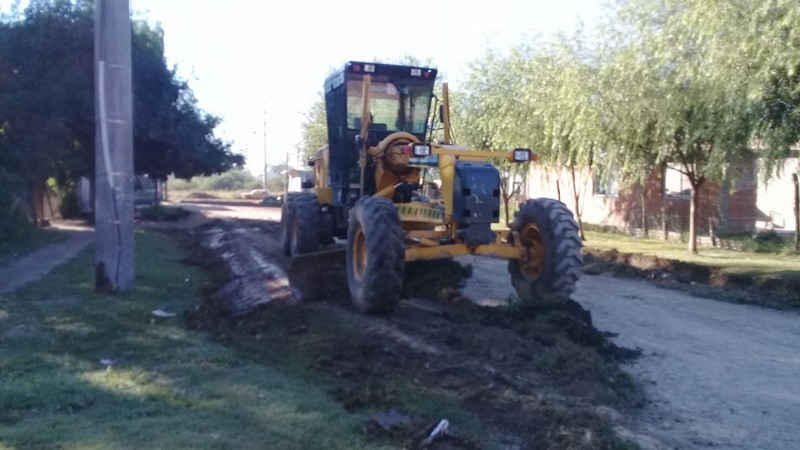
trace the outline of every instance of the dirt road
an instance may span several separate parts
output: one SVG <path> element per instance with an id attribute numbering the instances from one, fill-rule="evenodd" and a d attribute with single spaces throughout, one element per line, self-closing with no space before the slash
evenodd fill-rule
<path id="1" fill-rule="evenodd" d="M 256 205 L 250 206 L 222 202 L 216 203 L 201 203 L 197 201 L 192 202 L 164 203 L 172 206 L 181 207 L 191 211 L 200 213 L 208 218 L 215 219 L 246 219 L 261 220 L 280 221 L 280 215 L 281 209 L 278 207 L 268 207 Z"/>
<path id="2" fill-rule="evenodd" d="M 678 448 L 775 449 L 796 449 L 800 432 L 800 314 L 744 305 L 737 305 L 688 296 L 679 292 L 655 288 L 644 282 L 597 276 L 586 276 L 574 297 L 592 312 L 595 324 L 599 329 L 620 334 L 613 340 L 619 345 L 642 348 L 643 356 L 630 366 L 630 371 L 645 384 L 645 389 L 652 403 L 644 410 L 637 431 Z"/>
<path id="3" fill-rule="evenodd" d="M 619 335 L 612 340 L 622 347 L 642 349 L 643 355 L 626 367 L 643 385 L 650 402 L 623 434 L 630 434 L 645 448 L 795 449 L 800 432 L 800 314 L 698 298 L 675 291 L 662 289 L 642 281 L 587 275 L 580 282 L 574 298 L 592 313 L 594 324 L 599 330 Z M 513 292 L 505 283 L 505 263 L 498 260 L 471 258 L 466 261 L 476 265 L 475 274 L 466 291 L 482 303 L 500 303 Z"/>

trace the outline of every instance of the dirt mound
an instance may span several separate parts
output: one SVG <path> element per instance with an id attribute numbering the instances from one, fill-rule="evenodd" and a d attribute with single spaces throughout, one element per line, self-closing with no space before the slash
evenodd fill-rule
<path id="1" fill-rule="evenodd" d="M 241 354 L 320 384 L 349 411 L 365 415 L 364 436 L 394 447 L 418 448 L 426 435 L 443 417 L 450 421 L 450 434 L 425 448 L 452 449 L 495 448 L 609 448 L 624 445 L 611 430 L 627 410 L 643 402 L 640 390 L 618 366 L 619 359 L 630 355 L 611 344 L 592 325 L 590 313 L 574 302 L 506 308 L 479 307 L 453 294 L 472 270 L 455 262 L 408 264 L 406 296 L 393 315 L 364 317 L 339 299 L 321 298 L 311 302 L 268 302 L 237 318 L 226 305 L 236 302 L 236 292 L 225 289 L 206 293 L 205 302 L 185 314 L 190 328 L 210 330 L 219 341 L 241 350 Z M 240 222 L 217 222 L 211 229 L 196 234 L 189 261 L 235 278 L 238 271 L 217 269 L 233 253 L 257 253 L 278 267 L 287 268 L 288 260 L 280 255 L 277 224 L 258 225 Z M 404 418 L 386 427 L 371 419 L 378 411 L 387 413 L 379 417 Z M 198 245 L 213 230 L 217 245 Z"/>
<path id="2" fill-rule="evenodd" d="M 472 276 L 472 267 L 468 265 L 463 265 L 453 260 L 436 260 L 432 261 L 418 261 L 406 263 L 402 297 L 406 298 L 417 297 L 422 297 L 442 299 L 451 299 L 459 296 L 458 289 L 463 287 L 466 279 Z"/>
<path id="3" fill-rule="evenodd" d="M 682 288 L 704 295 L 710 295 L 716 299 L 745 303 L 750 303 L 779 308 L 800 307 L 800 280 L 792 280 L 772 278 L 759 278 L 748 275 L 727 273 L 718 268 L 653 256 L 618 252 L 617 250 L 608 250 L 584 249 L 584 265 L 586 273 L 611 273 L 617 275 L 657 281 L 666 286 L 687 285 Z"/>
<path id="4" fill-rule="evenodd" d="M 186 198 L 193 199 L 218 199 L 219 197 L 209 194 L 202 192 L 192 192 L 186 196 Z"/>

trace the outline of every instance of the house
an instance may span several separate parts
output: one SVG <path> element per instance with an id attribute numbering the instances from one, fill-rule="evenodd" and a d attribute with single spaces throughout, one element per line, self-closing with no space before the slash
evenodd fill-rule
<path id="1" fill-rule="evenodd" d="M 652 171 L 644 184 L 626 188 L 613 176 L 602 178 L 587 170 L 576 172 L 574 185 L 579 194 L 579 205 L 584 223 L 609 226 L 630 231 L 641 231 L 646 226 L 650 234 L 654 231 L 681 233 L 689 230 L 690 187 L 687 177 L 670 164 Z M 792 183 L 790 175 L 798 170 L 798 158 L 789 158 L 779 176 L 766 180 L 759 180 L 759 164 L 755 160 L 743 162 L 730 171 L 729 181 L 722 184 L 707 182 L 701 187 L 698 210 L 698 235 L 751 232 L 763 229 L 773 229 L 788 232 L 794 232 Z M 546 197 L 561 199 L 572 211 L 576 209 L 572 177 L 568 171 L 556 172 L 534 164 L 529 172 L 526 193 L 529 198 Z"/>
<path id="2" fill-rule="evenodd" d="M 290 169 L 288 175 L 288 192 L 300 192 L 304 189 L 313 184 L 314 180 L 314 172 L 311 170 L 306 170 Z"/>
<path id="3" fill-rule="evenodd" d="M 791 174 L 800 172 L 800 157 L 793 157 L 787 159 L 774 176 L 759 183 L 757 191 L 757 200 L 756 204 L 761 216 L 756 222 L 756 229 L 769 229 L 787 233 L 796 231 L 796 223 L 794 219 L 793 192 L 795 188 Z"/>

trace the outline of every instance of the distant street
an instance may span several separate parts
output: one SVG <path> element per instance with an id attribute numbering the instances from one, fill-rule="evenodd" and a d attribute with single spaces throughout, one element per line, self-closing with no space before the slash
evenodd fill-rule
<path id="1" fill-rule="evenodd" d="M 178 206 L 192 211 L 199 212 L 211 219 L 236 219 L 280 221 L 281 208 L 256 205 L 249 206 L 245 204 L 234 204 L 222 202 L 203 203 L 195 202 L 175 202 L 173 203 L 165 203 L 174 206 Z"/>

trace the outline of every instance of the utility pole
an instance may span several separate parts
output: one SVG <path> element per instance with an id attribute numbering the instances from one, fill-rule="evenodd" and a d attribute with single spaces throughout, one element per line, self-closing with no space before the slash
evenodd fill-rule
<path id="1" fill-rule="evenodd" d="M 265 107 L 263 114 L 263 130 L 264 152 L 264 165 L 263 186 L 264 191 L 267 189 L 268 179 L 267 150 L 267 130 L 266 111 Z"/>
<path id="2" fill-rule="evenodd" d="M 114 292 L 122 292 L 134 288 L 133 157 L 131 52 L 131 30 L 129 0 L 95 0 L 95 171 L 96 285 L 97 289 L 109 289 Z"/>
<path id="3" fill-rule="evenodd" d="M 795 248 L 795 252 L 800 252 L 800 182 L 798 179 L 798 172 L 792 173 L 792 178 L 794 189 L 794 209 L 795 229 L 794 242 Z"/>
<path id="4" fill-rule="evenodd" d="M 289 161 L 289 153 L 287 150 L 286 154 L 285 167 L 285 189 L 284 187 L 285 194 L 284 199 L 287 195 L 288 197 L 289 187 L 290 174 Z"/>

